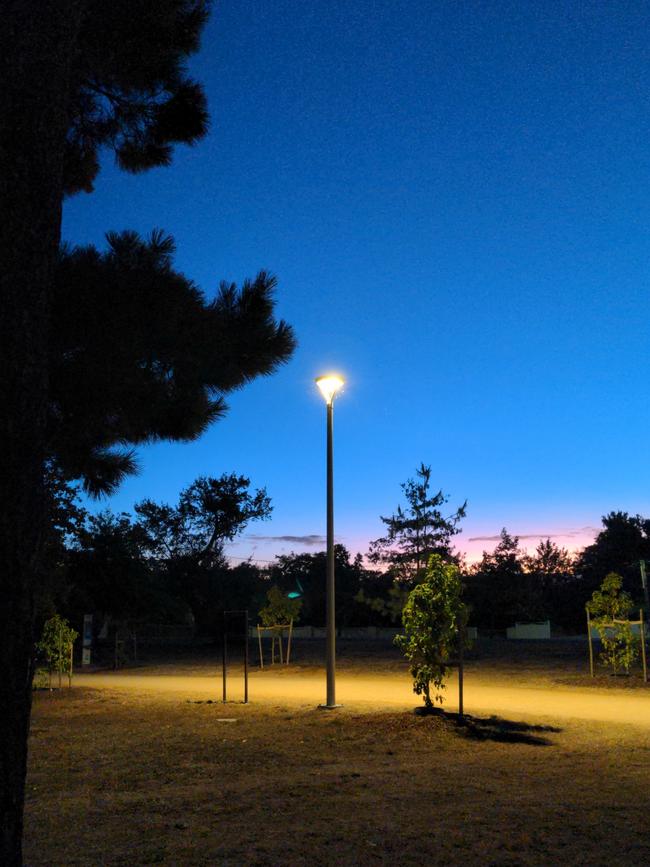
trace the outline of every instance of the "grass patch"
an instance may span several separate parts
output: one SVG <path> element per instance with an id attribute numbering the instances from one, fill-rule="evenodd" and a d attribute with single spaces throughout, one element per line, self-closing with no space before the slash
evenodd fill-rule
<path id="1" fill-rule="evenodd" d="M 188 700 L 186 696 L 75 688 L 35 694 L 26 808 L 26 862 L 30 865 L 106 864 L 233 865 L 481 864 L 516 865 L 650 863 L 650 842 L 647 837 L 649 732 L 632 727 L 568 721 L 560 727 L 494 717 L 466 717 L 463 726 L 454 714 L 398 712 L 357 713 L 345 708 L 330 715 L 308 708 Z"/>

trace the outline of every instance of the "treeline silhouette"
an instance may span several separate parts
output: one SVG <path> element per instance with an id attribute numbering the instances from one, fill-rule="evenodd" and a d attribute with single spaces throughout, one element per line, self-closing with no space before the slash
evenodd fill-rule
<path id="1" fill-rule="evenodd" d="M 280 554 L 272 563 L 229 561 L 224 546 L 254 520 L 266 520 L 273 509 L 265 489 L 251 491 L 249 478 L 231 473 L 215 478 L 199 478 L 181 493 L 177 505 L 159 504 L 147 499 L 136 505 L 133 515 L 106 511 L 92 515 L 81 507 L 74 488 L 51 469 L 52 517 L 48 549 L 48 580 L 39 605 L 42 619 L 57 611 L 78 625 L 85 613 L 94 613 L 98 623 L 109 619 L 134 623 L 193 624 L 198 635 L 218 635 L 223 609 L 249 609 L 253 622 L 272 585 L 286 593 L 299 592 L 302 603 L 300 622 L 318 627 L 325 623 L 326 552 Z M 468 565 L 450 543 L 457 525 L 410 504 L 384 520 L 389 528 L 386 539 L 374 541 L 367 556 L 353 555 L 342 545 L 335 545 L 337 620 L 339 626 L 398 626 L 405 598 L 422 576 L 429 554 L 436 552 L 460 565 L 470 624 L 495 635 L 516 621 L 550 620 L 556 630 L 569 634 L 585 632 L 585 605 L 606 574 L 613 571 L 622 574 L 625 589 L 642 604 L 638 561 L 650 557 L 650 519 L 618 511 L 602 517 L 603 528 L 593 543 L 577 554 L 571 554 L 551 539 L 542 540 L 531 555 L 522 550 L 517 537 L 503 530 L 498 544 L 477 563 Z M 435 499 L 437 509 L 445 499 L 440 493 L 429 497 L 429 469 L 421 466 L 418 478 L 424 483 L 415 496 L 418 506 Z M 428 524 L 414 525 L 413 514 L 428 516 Z M 408 496 L 414 492 L 408 481 L 403 487 Z"/>

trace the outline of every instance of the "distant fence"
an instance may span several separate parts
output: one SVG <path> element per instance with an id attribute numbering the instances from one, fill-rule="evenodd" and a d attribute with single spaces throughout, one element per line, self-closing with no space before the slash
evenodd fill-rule
<path id="1" fill-rule="evenodd" d="M 196 629 L 193 625 L 181 624 L 127 624 L 117 623 L 120 638 L 130 642 L 135 638 L 138 644 L 191 644 L 197 640 Z M 365 627 L 337 627 L 337 638 L 348 640 L 392 641 L 396 635 L 404 633 L 402 628 L 367 626 Z M 302 639 L 326 639 L 326 627 L 302 626 L 293 626 L 293 638 Z M 113 644 L 116 624 L 113 623 L 103 629 L 98 638 L 99 644 Z M 469 626 L 467 630 L 467 637 L 471 640 L 476 640 L 478 636 L 476 627 Z M 252 624 L 249 628 L 249 636 L 257 639 L 257 626 Z"/>
<path id="2" fill-rule="evenodd" d="M 507 628 L 506 635 L 508 639 L 529 640 L 551 639 L 551 635 L 550 620 L 541 622 L 525 622 L 527 623 L 516 622 L 514 626 Z"/>
<path id="3" fill-rule="evenodd" d="M 367 640 L 392 641 L 396 635 L 403 633 L 403 629 L 371 626 L 365 627 L 342 627 L 337 630 L 337 638 L 351 640 Z M 325 639 L 327 630 L 323 627 L 303 626 L 293 626 L 293 639 Z M 477 639 L 477 631 L 475 627 L 468 627 L 467 632 L 469 638 L 473 640 Z M 250 637 L 257 637 L 256 627 L 250 627 Z"/>
<path id="4" fill-rule="evenodd" d="M 191 643 L 195 636 L 195 628 L 193 625 L 181 624 L 143 624 L 130 627 L 130 631 L 137 636 L 138 643 L 172 643 L 176 644 Z"/>
<path id="5" fill-rule="evenodd" d="M 198 639 L 194 625 L 178 624 L 119 624 L 120 633 L 124 633 L 124 637 L 130 639 L 135 635 L 138 643 L 181 644 L 185 643 L 189 644 Z M 367 626 L 365 627 L 337 627 L 337 637 L 346 640 L 367 640 L 392 641 L 396 635 L 403 633 L 403 628 Z M 316 627 L 305 625 L 293 626 L 293 638 L 304 639 L 326 639 L 326 627 Z M 114 638 L 115 624 L 111 624 L 109 630 L 108 626 L 99 637 L 99 643 L 112 643 Z M 469 626 L 466 631 L 469 639 L 475 641 L 478 637 L 477 628 Z M 252 624 L 249 628 L 249 636 L 257 639 L 257 626 Z"/>
<path id="6" fill-rule="evenodd" d="M 641 634 L 641 624 L 637 622 L 630 624 L 630 629 L 632 634 L 635 638 L 639 638 Z M 599 630 L 594 626 L 592 625 L 590 629 L 591 633 L 591 638 L 596 641 L 600 641 L 601 639 Z M 617 634 L 615 627 L 605 627 L 606 634 L 613 636 Z M 650 636 L 650 623 L 644 623 L 643 626 L 646 638 Z"/>
<path id="7" fill-rule="evenodd" d="M 404 630 L 393 628 L 388 628 L 370 626 L 366 627 L 343 627 L 337 628 L 337 637 L 342 639 L 373 640 L 391 640 Z M 303 626 L 293 626 L 293 638 L 304 639 L 325 639 L 326 635 L 326 631 L 325 627 Z M 256 625 L 250 628 L 250 636 L 257 636 Z"/>

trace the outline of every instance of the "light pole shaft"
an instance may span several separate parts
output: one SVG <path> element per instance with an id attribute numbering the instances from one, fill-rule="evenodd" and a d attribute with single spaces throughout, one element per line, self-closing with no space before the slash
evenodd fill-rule
<path id="1" fill-rule="evenodd" d="M 326 591 L 326 644 L 327 708 L 336 706 L 335 685 L 335 643 L 336 639 L 335 624 L 335 575 L 334 552 L 334 518 L 333 495 L 333 401 L 328 401 L 327 406 L 327 560 Z"/>

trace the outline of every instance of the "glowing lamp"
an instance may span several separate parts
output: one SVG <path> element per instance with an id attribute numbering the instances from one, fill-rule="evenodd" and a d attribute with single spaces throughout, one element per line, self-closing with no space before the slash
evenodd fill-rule
<path id="1" fill-rule="evenodd" d="M 344 380 L 337 375 L 329 374 L 317 378 L 316 383 L 328 405 L 332 403 L 334 397 L 337 391 L 341 389 L 344 384 Z"/>

